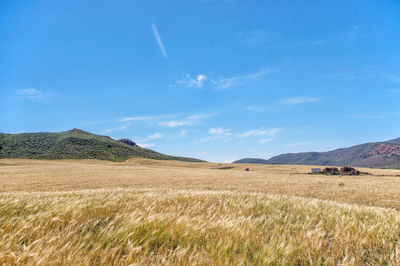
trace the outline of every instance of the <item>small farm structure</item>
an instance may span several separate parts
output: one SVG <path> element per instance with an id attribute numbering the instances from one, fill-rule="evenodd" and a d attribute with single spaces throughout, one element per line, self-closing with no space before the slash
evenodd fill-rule
<path id="1" fill-rule="evenodd" d="M 321 168 L 312 168 L 311 171 L 313 173 L 317 173 L 321 172 Z"/>
<path id="2" fill-rule="evenodd" d="M 360 175 L 361 173 L 361 172 L 354 168 L 346 166 L 345 166 L 341 168 L 340 169 L 335 167 L 327 167 L 323 169 L 319 168 L 313 168 L 311 169 L 311 173 L 316 174 L 335 175 Z"/>

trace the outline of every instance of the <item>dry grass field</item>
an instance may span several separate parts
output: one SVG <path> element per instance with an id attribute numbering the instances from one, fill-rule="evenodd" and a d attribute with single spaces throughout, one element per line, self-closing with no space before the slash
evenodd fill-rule
<path id="1" fill-rule="evenodd" d="M 134 263 L 145 264 L 321 264 L 372 265 L 383 264 L 400 265 L 400 170 L 359 169 L 369 175 L 353 176 L 339 176 L 309 175 L 310 166 L 236 165 L 209 163 L 190 163 L 136 159 L 122 163 L 88 160 L 45 161 L 27 160 L 0 160 L 0 264 L 106 264 L 125 265 Z M 251 171 L 244 171 L 247 166 Z"/>

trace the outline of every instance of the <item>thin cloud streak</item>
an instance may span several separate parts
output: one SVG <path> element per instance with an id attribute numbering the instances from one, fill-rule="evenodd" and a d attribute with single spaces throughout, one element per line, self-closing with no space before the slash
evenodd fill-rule
<path id="1" fill-rule="evenodd" d="M 169 127 L 171 128 L 187 126 L 192 126 L 200 124 L 204 119 L 214 116 L 214 115 L 195 114 L 195 115 L 190 116 L 180 120 L 173 120 L 161 122 L 158 124 L 161 126 Z"/>
<path id="2" fill-rule="evenodd" d="M 219 128 L 210 128 L 208 132 L 209 134 L 209 136 L 200 140 L 200 142 L 210 142 L 219 140 L 223 142 L 227 142 L 230 141 L 232 133 L 230 133 L 230 129 L 226 129 L 222 127 L 217 127 Z"/>
<path id="3" fill-rule="evenodd" d="M 154 37 L 155 37 L 160 49 L 162 53 L 165 58 L 168 58 L 168 56 L 162 41 L 157 29 L 155 25 L 153 24 L 151 24 L 154 35 Z"/>
<path id="4" fill-rule="evenodd" d="M 143 148 L 147 148 L 155 146 L 155 144 L 153 143 L 145 143 L 152 140 L 156 140 L 159 139 L 164 138 L 164 134 L 160 133 L 155 133 L 141 139 L 138 139 L 136 144 L 141 147 Z"/>
<path id="5" fill-rule="evenodd" d="M 153 134 L 152 134 L 142 139 L 139 139 L 138 142 L 146 142 L 150 140 L 154 140 L 163 138 L 165 136 L 161 133 L 155 133 Z"/>
<path id="6" fill-rule="evenodd" d="M 270 106 L 248 106 L 243 109 L 245 109 L 249 111 L 259 113 L 272 111 L 274 109 Z"/>
<path id="7" fill-rule="evenodd" d="M 187 130 L 181 130 L 178 135 L 179 138 L 183 137 L 187 134 Z"/>
<path id="8" fill-rule="evenodd" d="M 229 129 L 221 127 L 215 128 L 210 128 L 208 132 L 209 136 L 200 140 L 200 142 L 206 142 L 217 141 L 228 142 L 234 138 L 239 139 L 243 139 L 253 137 L 255 138 L 260 137 L 265 137 L 257 141 L 260 143 L 265 143 L 273 141 L 277 139 L 278 133 L 282 130 L 281 128 L 263 129 L 255 129 L 246 131 L 242 133 L 234 133 Z"/>
<path id="9" fill-rule="evenodd" d="M 230 77 L 229 78 L 221 77 L 217 79 L 213 79 L 212 81 L 215 90 L 221 90 L 239 86 L 247 83 L 250 81 L 256 80 L 261 77 L 268 75 L 270 73 L 270 69 L 261 69 L 260 71 L 253 73 L 245 75 L 238 75 Z"/>
<path id="10" fill-rule="evenodd" d="M 130 125 L 131 127 L 132 123 L 125 123 L 121 125 L 116 127 L 106 129 L 101 132 L 103 134 L 108 134 L 114 132 L 121 131 L 127 129 Z"/>
<path id="11" fill-rule="evenodd" d="M 274 128 L 270 129 L 257 129 L 249 130 L 243 133 L 242 133 L 235 135 L 239 138 L 244 138 L 258 136 L 262 136 L 267 135 L 271 137 L 273 137 L 277 135 L 281 130 L 280 128 Z"/>
<path id="12" fill-rule="evenodd" d="M 276 141 L 276 137 L 272 137 L 270 138 L 262 139 L 258 142 L 262 144 L 274 141 L 275 139 Z"/>
<path id="13" fill-rule="evenodd" d="M 261 130 L 255 129 L 257 130 L 249 130 L 249 131 L 236 135 L 240 138 L 245 138 L 253 136 L 262 136 L 266 134 L 267 134 L 267 130 Z"/>
<path id="14" fill-rule="evenodd" d="M 220 77 L 214 78 L 210 77 L 205 74 L 201 74 L 195 75 L 186 74 L 185 78 L 181 80 L 176 81 L 175 84 L 171 84 L 170 87 L 179 86 L 190 88 L 203 88 L 201 87 L 211 88 L 215 90 L 222 90 L 240 86 L 245 85 L 250 82 L 256 80 L 269 74 L 272 70 L 263 68 L 256 72 L 248 74 L 229 76 L 231 77 Z"/>
<path id="15" fill-rule="evenodd" d="M 189 74 L 186 74 L 185 79 L 177 81 L 176 83 L 185 87 L 192 88 L 201 88 L 207 80 L 207 76 L 203 74 L 198 74 L 197 76 L 193 77 Z"/>
<path id="16" fill-rule="evenodd" d="M 290 97 L 283 100 L 282 103 L 285 105 L 295 105 L 307 103 L 316 102 L 320 100 L 320 98 L 305 96 L 297 96 L 295 97 Z"/>
<path id="17" fill-rule="evenodd" d="M 17 93 L 19 99 L 43 99 L 45 98 L 45 94 L 41 91 L 34 88 L 28 88 L 26 89 L 18 90 Z"/>
<path id="18" fill-rule="evenodd" d="M 126 117 L 117 121 L 117 122 L 121 122 L 136 121 L 145 121 L 152 120 L 156 118 L 155 116 L 135 116 L 131 117 Z"/>
<path id="19" fill-rule="evenodd" d="M 147 148 L 155 146 L 155 144 L 153 143 L 136 143 L 139 147 L 146 148 Z"/>
<path id="20" fill-rule="evenodd" d="M 210 128 L 209 130 L 209 134 L 218 135 L 222 135 L 229 136 L 232 134 L 227 131 L 231 131 L 229 129 L 225 129 L 221 127 L 217 128 Z"/>

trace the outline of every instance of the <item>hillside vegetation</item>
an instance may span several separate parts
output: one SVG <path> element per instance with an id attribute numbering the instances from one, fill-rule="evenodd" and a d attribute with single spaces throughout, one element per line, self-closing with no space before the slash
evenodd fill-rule
<path id="1" fill-rule="evenodd" d="M 118 141 L 106 136 L 97 135 L 77 129 L 58 133 L 36 133 L 6 134 L 0 133 L 0 158 L 16 158 L 39 159 L 94 159 L 116 161 L 123 161 L 132 158 L 144 158 L 165 160 L 200 161 L 200 160 L 190 158 L 171 156 L 159 153 L 149 149 L 145 149 L 135 145 L 131 145 L 125 142 Z"/>
<path id="2" fill-rule="evenodd" d="M 268 161 L 264 159 L 254 158 L 242 158 L 244 159 L 237 160 L 232 163 L 243 163 L 260 164 L 267 164 L 268 162 Z"/>
<path id="3" fill-rule="evenodd" d="M 233 163 L 255 163 L 270 164 L 319 165 L 353 166 L 362 167 L 391 168 L 400 168 L 400 138 L 383 142 L 367 143 L 347 148 L 343 148 L 326 152 L 312 152 L 290 153 L 280 155 L 273 157 L 268 160 L 249 158 L 236 161 Z"/>

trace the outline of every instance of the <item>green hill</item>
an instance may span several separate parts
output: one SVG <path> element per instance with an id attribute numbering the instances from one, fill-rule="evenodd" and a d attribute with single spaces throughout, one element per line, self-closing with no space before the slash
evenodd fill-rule
<path id="1" fill-rule="evenodd" d="M 200 162 L 201 160 L 191 158 L 171 156 L 156 152 L 152 150 L 142 148 L 134 144 L 129 143 L 125 140 L 117 141 L 107 136 L 96 135 L 79 129 L 73 129 L 68 131 L 57 133 L 32 133 L 10 134 L 0 133 L 0 158 L 15 158 L 38 159 L 95 159 L 115 161 L 123 161 L 132 158 L 143 158 L 165 160 L 175 160 L 195 162 Z"/>
<path id="2" fill-rule="evenodd" d="M 245 158 L 232 162 L 235 163 L 245 163 L 262 164 L 266 164 L 268 163 L 267 160 L 263 159 L 255 158 Z"/>

